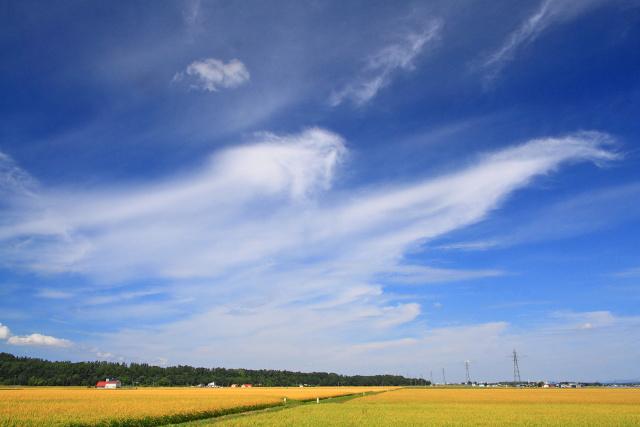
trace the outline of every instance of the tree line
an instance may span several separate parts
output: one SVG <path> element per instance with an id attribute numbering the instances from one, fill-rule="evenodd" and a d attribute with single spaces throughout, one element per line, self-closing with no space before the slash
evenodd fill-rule
<path id="1" fill-rule="evenodd" d="M 95 386 L 98 381 L 103 381 L 107 378 L 118 378 L 124 387 L 155 386 L 169 387 L 174 386 L 195 386 L 214 382 L 218 386 L 229 386 L 233 384 L 249 384 L 268 387 L 308 385 L 313 386 L 396 386 L 429 385 L 429 381 L 395 375 L 350 376 L 333 373 L 319 372 L 308 373 L 274 370 L 229 369 L 221 367 L 210 368 L 185 366 L 160 367 L 143 363 L 124 363 L 100 361 L 89 362 L 51 361 L 35 358 L 19 357 L 3 352 L 0 356 L 0 385 L 59 386 Z"/>

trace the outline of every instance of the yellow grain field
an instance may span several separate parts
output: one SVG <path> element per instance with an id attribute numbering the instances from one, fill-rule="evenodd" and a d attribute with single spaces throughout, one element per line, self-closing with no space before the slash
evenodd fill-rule
<path id="1" fill-rule="evenodd" d="M 222 422 L 226 425 L 242 426 L 281 425 L 324 426 L 366 425 L 379 426 L 414 425 L 459 426 L 494 426 L 499 425 L 556 426 L 578 425 L 591 426 L 640 426 L 640 390 L 636 389 L 435 389 L 404 389 L 360 398 L 337 404 L 310 404 L 291 409 L 248 417 L 233 418 Z"/>
<path id="2" fill-rule="evenodd" d="M 0 390 L 0 426 L 33 426 L 100 425 L 159 425 L 171 422 L 184 421 L 243 410 L 256 409 L 283 404 L 283 399 L 308 400 L 368 391 L 372 388 L 345 387 L 309 388 L 225 388 L 219 389 L 185 388 L 147 388 L 110 390 L 62 387 L 41 388 L 41 387 L 16 389 L 6 388 Z"/>

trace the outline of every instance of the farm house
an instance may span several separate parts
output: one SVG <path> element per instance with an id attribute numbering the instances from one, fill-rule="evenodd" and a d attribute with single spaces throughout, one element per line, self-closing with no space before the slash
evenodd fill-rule
<path id="1" fill-rule="evenodd" d="M 112 389 L 121 388 L 121 381 L 120 381 L 116 379 L 111 379 L 107 378 L 106 381 L 99 381 L 96 386 L 98 388 Z"/>

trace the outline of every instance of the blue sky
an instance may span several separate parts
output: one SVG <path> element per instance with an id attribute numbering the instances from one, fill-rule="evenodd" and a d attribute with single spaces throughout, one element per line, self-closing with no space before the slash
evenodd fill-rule
<path id="1" fill-rule="evenodd" d="M 443 367 L 449 381 L 464 381 L 466 360 L 473 380 L 506 380 L 512 376 L 511 352 L 518 350 L 523 380 L 610 380 L 640 378 L 640 244 L 640 119 L 640 2 L 629 0 L 350 2 L 246 2 L 185 0 L 156 2 L 3 2 L 1 15 L 0 126 L 0 351 L 55 360 L 97 360 L 368 374 L 388 373 L 438 379 Z"/>

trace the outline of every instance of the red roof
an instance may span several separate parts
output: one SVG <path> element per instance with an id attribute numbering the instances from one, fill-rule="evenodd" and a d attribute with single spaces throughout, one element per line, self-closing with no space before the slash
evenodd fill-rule
<path id="1" fill-rule="evenodd" d="M 96 386 L 97 387 L 105 387 L 107 383 L 106 381 L 99 381 Z"/>

